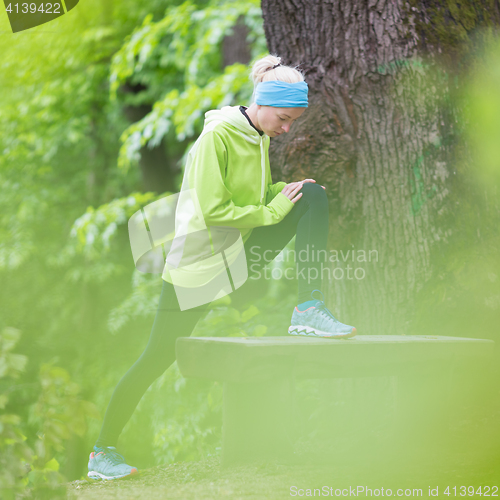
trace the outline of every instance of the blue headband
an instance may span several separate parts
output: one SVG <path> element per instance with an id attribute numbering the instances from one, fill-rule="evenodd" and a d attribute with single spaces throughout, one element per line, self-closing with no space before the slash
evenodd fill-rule
<path id="1" fill-rule="evenodd" d="M 255 104 L 267 106 L 288 108 L 297 107 L 308 107 L 308 86 L 306 82 L 302 81 L 294 83 L 290 83 L 278 80 L 271 80 L 258 83 L 255 89 Z"/>

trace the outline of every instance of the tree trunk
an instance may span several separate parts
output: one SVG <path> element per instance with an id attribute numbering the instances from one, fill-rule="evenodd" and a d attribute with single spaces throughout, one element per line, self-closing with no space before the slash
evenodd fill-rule
<path id="1" fill-rule="evenodd" d="M 360 334 L 404 334 L 410 331 L 415 295 L 432 274 L 431 254 L 452 232 L 447 221 L 453 212 L 450 195 L 457 178 L 454 164 L 457 122 L 455 111 L 449 100 L 456 88 L 454 77 L 460 73 L 459 57 L 467 52 L 471 31 L 483 26 L 499 25 L 498 3 L 471 0 L 466 6 L 452 1 L 442 5 L 432 1 L 372 0 L 360 2 L 356 0 L 306 1 L 262 0 L 265 33 L 270 52 L 281 56 L 284 63 L 302 69 L 309 87 L 309 108 L 290 133 L 272 141 L 270 153 L 274 179 L 290 181 L 311 177 L 327 187 L 330 202 L 329 275 L 324 271 L 323 284 L 331 308 L 344 323 L 356 325 Z"/>
<path id="2" fill-rule="evenodd" d="M 164 140 L 157 146 L 151 149 L 147 146 L 140 149 L 140 156 L 139 165 L 141 173 L 142 185 L 144 191 L 150 191 L 160 193 L 167 191 L 175 192 L 173 165 L 175 163 L 166 156 Z M 124 114 L 130 122 L 137 122 L 146 116 L 152 109 L 151 105 L 144 104 L 139 106 L 132 106 L 128 105 L 123 107 Z M 137 93 L 146 88 L 141 85 L 131 85 L 127 83 L 122 86 L 123 93 Z"/>
<path id="3" fill-rule="evenodd" d="M 246 39 L 250 30 L 248 28 L 244 23 L 243 15 L 239 17 L 233 29 L 233 33 L 229 36 L 225 36 L 222 43 L 222 67 L 225 68 L 225 67 L 236 63 L 249 64 L 251 57 L 250 47 Z"/>

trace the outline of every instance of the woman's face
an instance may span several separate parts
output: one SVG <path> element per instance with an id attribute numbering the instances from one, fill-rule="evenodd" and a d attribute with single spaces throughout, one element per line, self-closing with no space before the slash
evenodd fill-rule
<path id="1" fill-rule="evenodd" d="M 288 133 L 293 122 L 302 115 L 306 108 L 302 107 L 286 108 L 282 108 L 267 106 L 257 105 L 257 110 L 256 114 L 257 118 L 257 122 L 256 127 L 263 131 L 264 133 L 270 137 L 275 137 L 284 132 Z"/>

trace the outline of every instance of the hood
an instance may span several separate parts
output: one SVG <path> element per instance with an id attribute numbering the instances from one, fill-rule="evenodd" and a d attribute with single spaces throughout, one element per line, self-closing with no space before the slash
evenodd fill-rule
<path id="1" fill-rule="evenodd" d="M 239 109 L 239 106 L 226 106 L 219 110 L 212 110 L 205 113 L 205 125 L 217 121 L 227 123 L 237 129 L 238 133 L 248 142 L 257 145 L 264 141 L 268 136 L 265 134 L 261 135 L 251 126 L 246 118 Z"/>
<path id="2" fill-rule="evenodd" d="M 210 128 L 221 122 L 227 123 L 236 129 L 236 132 L 246 141 L 257 146 L 258 145 L 260 149 L 261 167 L 262 174 L 261 179 L 261 203 L 265 203 L 265 180 L 266 176 L 265 161 L 265 143 L 271 139 L 265 133 L 261 136 L 249 123 L 247 119 L 239 109 L 239 106 L 225 106 L 218 110 L 211 110 L 205 113 L 205 128 Z"/>

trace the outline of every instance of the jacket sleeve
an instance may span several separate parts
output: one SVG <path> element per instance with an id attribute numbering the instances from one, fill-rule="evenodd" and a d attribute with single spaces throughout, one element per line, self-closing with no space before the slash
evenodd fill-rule
<path id="1" fill-rule="evenodd" d="M 282 181 L 281 181 L 274 184 L 269 184 L 267 188 L 266 197 L 266 205 L 270 202 L 275 198 L 278 193 L 280 193 L 287 184 L 286 182 Z"/>
<path id="2" fill-rule="evenodd" d="M 224 144 L 218 135 L 211 130 L 202 137 L 190 164 L 188 174 L 189 186 L 195 189 L 206 224 L 216 226 L 228 226 L 238 228 L 252 228 L 275 224 L 281 221 L 290 212 L 294 205 L 284 194 L 280 193 L 267 205 L 250 205 L 242 207 L 236 206 L 232 200 L 232 194 L 225 185 L 226 161 L 226 153 Z"/>

